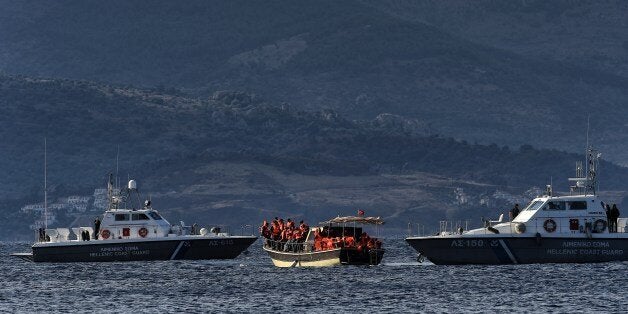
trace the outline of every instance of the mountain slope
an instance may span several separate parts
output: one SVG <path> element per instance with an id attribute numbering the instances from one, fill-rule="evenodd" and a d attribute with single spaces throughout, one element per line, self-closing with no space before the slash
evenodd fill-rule
<path id="1" fill-rule="evenodd" d="M 618 45 L 627 32 L 617 17 L 601 23 L 597 16 L 623 17 L 626 6 L 618 3 L 526 1 L 522 4 L 413 2 L 327 1 L 306 4 L 277 1 L 188 1 L 181 3 L 166 1 L 72 1 L 50 4 L 4 1 L 0 19 L 0 69 L 8 73 L 80 79 L 147 86 L 177 87 L 189 94 L 205 97 L 224 89 L 252 92 L 274 102 L 288 102 L 297 108 L 317 111 L 323 108 L 330 108 L 351 119 L 372 119 L 384 112 L 418 120 L 439 134 L 481 143 L 517 146 L 528 142 L 540 147 L 580 152 L 585 135 L 587 115 L 591 117 L 591 139 L 615 161 L 625 164 L 628 157 L 626 146 L 627 84 L 624 54 Z M 596 40 L 589 43 L 582 34 L 588 28 Z M 546 39 L 540 44 L 531 38 L 537 38 L 538 32 Z"/>
<path id="2" fill-rule="evenodd" d="M 510 206 L 513 199 L 524 201 L 524 192 L 533 186 L 542 186 L 555 177 L 557 191 L 566 191 L 568 186 L 557 180 L 572 174 L 575 163 L 583 157 L 554 150 L 539 150 L 527 145 L 512 149 L 495 145 L 478 145 L 430 134 L 430 129 L 418 121 L 387 114 L 372 120 L 350 120 L 331 110 L 312 112 L 299 110 L 288 105 L 268 102 L 254 95 L 238 92 L 217 92 L 208 98 L 189 98 L 155 90 L 145 90 L 79 81 L 47 79 L 0 75 L 0 138 L 0 171 L 6 175 L 0 182 L 0 220 L 12 223 L 1 228 L 5 236 L 18 234 L 36 218 L 17 215 L 16 205 L 41 202 L 43 176 L 43 140 L 47 137 L 49 197 L 51 201 L 68 195 L 92 195 L 93 189 L 103 187 L 107 173 L 118 173 L 121 181 L 129 177 L 139 180 L 143 195 L 147 195 L 174 221 L 183 220 L 232 225 L 253 224 L 272 215 L 292 216 L 320 220 L 339 214 L 352 214 L 357 207 L 388 219 L 391 227 L 398 233 L 410 222 L 435 223 L 440 219 L 468 219 L 483 216 L 497 216 L 496 208 Z M 609 201 L 620 202 L 625 195 L 626 187 L 628 169 L 602 161 L 600 177 Z M 457 203 L 456 195 L 461 187 L 472 198 L 488 197 L 493 200 L 489 208 L 479 203 Z M 500 191 L 511 193 L 514 198 L 499 200 Z M 119 173 L 116 158 L 119 146 Z"/>

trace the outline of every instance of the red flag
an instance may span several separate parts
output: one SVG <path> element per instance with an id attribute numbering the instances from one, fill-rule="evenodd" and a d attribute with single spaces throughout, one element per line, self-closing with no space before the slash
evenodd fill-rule
<path id="1" fill-rule="evenodd" d="M 364 216 L 365 212 L 363 210 L 359 209 L 358 212 L 358 216 Z"/>

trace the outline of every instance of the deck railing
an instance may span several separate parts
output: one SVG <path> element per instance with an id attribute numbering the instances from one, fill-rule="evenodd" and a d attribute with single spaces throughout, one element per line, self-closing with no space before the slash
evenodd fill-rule
<path id="1" fill-rule="evenodd" d="M 574 216 L 570 217 L 558 216 L 547 216 L 535 218 L 530 221 L 524 223 L 526 229 L 525 233 L 560 234 L 573 234 L 602 233 L 606 234 L 613 233 L 628 233 L 628 218 L 620 218 L 617 225 L 617 232 L 609 232 L 609 223 L 604 218 L 605 227 L 601 233 L 596 228 L 596 222 L 601 218 L 593 218 L 589 216 Z M 439 229 L 428 229 L 425 225 L 418 223 L 408 223 L 408 232 L 409 236 L 448 235 L 460 234 L 470 230 L 468 221 L 446 221 L 444 220 L 439 222 Z M 505 223 L 509 224 L 510 229 L 510 233 L 504 233 L 504 236 L 512 236 L 517 235 L 516 229 L 518 223 L 506 221 L 502 222 L 494 221 L 485 221 L 481 225 L 471 226 L 471 229 L 483 228 L 483 234 L 496 234 L 489 227 Z M 545 228 L 545 222 L 551 219 L 555 224 L 555 230 L 549 233 Z M 577 228 L 571 226 L 570 219 L 577 219 L 578 223 Z M 551 230 L 549 225 L 547 229 Z M 425 230 L 432 230 L 427 232 Z"/>

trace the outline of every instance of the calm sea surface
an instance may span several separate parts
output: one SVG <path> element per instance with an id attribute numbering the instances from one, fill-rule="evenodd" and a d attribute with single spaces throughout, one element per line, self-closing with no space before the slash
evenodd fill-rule
<path id="1" fill-rule="evenodd" d="M 286 269 L 275 268 L 260 247 L 259 241 L 252 246 L 247 254 L 229 261 L 200 261 L 44 264 L 26 262 L 7 255 L 13 252 L 29 252 L 29 243 L 0 243 L 0 312 L 117 312 L 304 312 L 462 312 L 609 312 L 628 313 L 628 262 L 592 264 L 562 264 L 487 266 L 439 266 L 428 263 L 416 264 L 414 251 L 400 239 L 388 239 L 385 243 L 387 251 L 382 265 L 373 267 L 294 268 Z"/>

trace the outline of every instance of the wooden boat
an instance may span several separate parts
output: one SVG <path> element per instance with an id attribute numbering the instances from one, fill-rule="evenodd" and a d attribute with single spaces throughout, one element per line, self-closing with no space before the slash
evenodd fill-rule
<path id="1" fill-rule="evenodd" d="M 381 261 L 385 252 L 379 239 L 370 237 L 363 230 L 363 226 L 368 225 L 379 226 L 385 222 L 378 217 L 347 216 L 349 217 L 338 217 L 322 223 L 318 226 L 310 228 L 304 242 L 282 242 L 265 237 L 263 248 L 277 267 L 321 267 L 341 265 L 378 265 Z"/>

